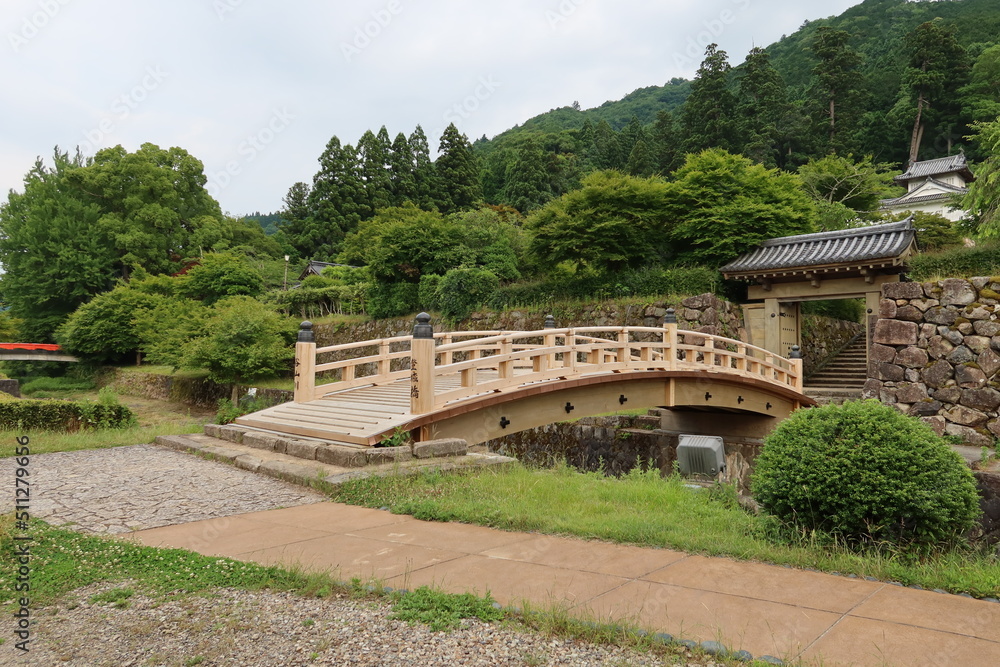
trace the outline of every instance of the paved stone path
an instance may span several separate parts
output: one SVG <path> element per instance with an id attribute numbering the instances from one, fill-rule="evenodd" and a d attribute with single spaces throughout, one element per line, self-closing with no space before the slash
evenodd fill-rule
<path id="1" fill-rule="evenodd" d="M 94 533 L 115 534 L 324 501 L 323 495 L 303 487 L 249 472 L 227 464 L 215 462 L 153 445 L 137 445 L 105 449 L 32 455 L 29 466 L 31 485 L 30 514 L 55 525 L 72 524 L 77 529 Z M 14 458 L 0 459 L 0 486 L 13 490 Z M 4 492 L 0 512 L 13 510 L 13 495 Z"/>

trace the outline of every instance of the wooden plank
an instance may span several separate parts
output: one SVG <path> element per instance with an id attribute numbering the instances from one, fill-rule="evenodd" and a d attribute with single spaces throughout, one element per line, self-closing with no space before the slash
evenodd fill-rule
<path id="1" fill-rule="evenodd" d="M 370 445 L 373 437 L 357 436 L 327 430 L 304 427 L 293 424 L 286 424 L 269 420 L 261 420 L 246 416 L 237 420 L 237 423 L 248 426 L 295 435 L 300 435 L 315 438 L 335 440 L 351 444 Z"/>

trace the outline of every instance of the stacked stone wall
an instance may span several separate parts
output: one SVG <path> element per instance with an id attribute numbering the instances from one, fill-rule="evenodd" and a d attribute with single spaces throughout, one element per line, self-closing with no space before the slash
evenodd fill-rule
<path id="1" fill-rule="evenodd" d="M 804 361 L 804 374 L 807 378 L 823 368 L 827 363 L 841 351 L 858 335 L 862 333 L 864 328 L 863 324 L 813 315 L 804 315 L 802 319 L 802 349 Z"/>
<path id="2" fill-rule="evenodd" d="M 968 279 L 950 279 L 927 283 L 897 283 L 884 286 L 870 354 L 867 382 L 862 395 L 866 398 L 876 398 L 926 422 L 938 433 L 956 436 L 973 446 L 989 446 L 1000 436 L 1000 306 L 1000 278 L 979 277 Z"/>

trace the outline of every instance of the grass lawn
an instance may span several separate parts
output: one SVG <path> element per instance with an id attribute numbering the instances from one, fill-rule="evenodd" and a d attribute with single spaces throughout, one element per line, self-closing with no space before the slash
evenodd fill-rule
<path id="1" fill-rule="evenodd" d="M 394 512 L 429 520 L 466 522 L 503 529 L 558 534 L 766 562 L 917 585 L 981 597 L 1000 597 L 1000 560 L 994 554 L 959 548 L 923 556 L 887 549 L 857 553 L 817 536 L 787 536 L 768 518 L 755 516 L 740 508 L 730 489 L 693 490 L 677 477 L 662 479 L 657 472 L 634 472 L 618 480 L 595 473 L 582 473 L 565 466 L 547 470 L 528 469 L 516 464 L 500 469 L 351 480 L 332 493 L 335 501 L 372 507 L 388 507 Z"/>

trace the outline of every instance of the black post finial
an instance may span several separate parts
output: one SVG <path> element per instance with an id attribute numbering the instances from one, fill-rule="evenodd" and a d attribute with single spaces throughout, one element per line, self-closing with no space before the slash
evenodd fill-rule
<path id="1" fill-rule="evenodd" d="M 676 310 L 672 308 L 668 308 L 664 316 L 663 323 L 666 324 L 677 324 Z"/>
<path id="2" fill-rule="evenodd" d="M 544 328 L 548 329 L 552 329 L 556 328 L 556 322 L 554 316 L 550 314 L 546 316 L 544 324 Z"/>
<path id="3" fill-rule="evenodd" d="M 304 343 L 314 343 L 315 339 L 313 329 L 313 324 L 308 321 L 303 321 L 300 326 L 300 329 L 298 333 L 297 342 Z"/>
<path id="4" fill-rule="evenodd" d="M 414 327 L 413 334 L 413 339 L 433 339 L 433 328 L 430 323 L 431 317 L 428 313 L 422 312 L 416 316 L 416 323 Z"/>
<path id="5" fill-rule="evenodd" d="M 800 346 L 794 345 L 791 349 L 789 356 L 790 359 L 802 359 L 803 355 Z"/>

